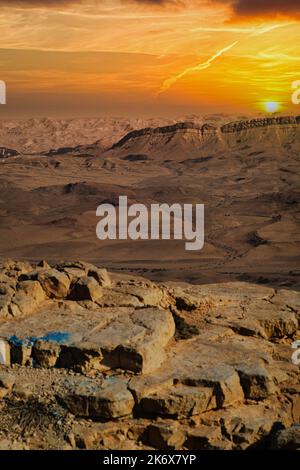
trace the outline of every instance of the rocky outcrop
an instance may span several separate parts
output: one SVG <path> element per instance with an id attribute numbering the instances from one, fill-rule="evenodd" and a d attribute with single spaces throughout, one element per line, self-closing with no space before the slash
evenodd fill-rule
<path id="1" fill-rule="evenodd" d="M 222 133 L 241 132 L 239 131 L 250 129 L 269 126 L 296 125 L 300 125 L 300 116 L 279 116 L 277 117 L 273 117 L 259 118 L 255 119 L 238 121 L 226 124 L 221 127 Z"/>
<path id="2" fill-rule="evenodd" d="M 281 430 L 275 435 L 273 440 L 272 445 L 274 449 L 287 450 L 300 450 L 300 424 L 294 425 L 286 429 Z"/>
<path id="3" fill-rule="evenodd" d="M 200 137 L 206 134 L 215 134 L 220 130 L 221 133 L 233 133 L 245 130 L 270 126 L 299 125 L 300 123 L 300 116 L 280 116 L 276 117 L 269 117 L 246 120 L 236 121 L 225 124 L 219 128 L 208 123 L 201 124 L 191 121 L 180 122 L 171 125 L 153 128 L 147 128 L 135 130 L 128 133 L 112 146 L 112 149 L 120 148 L 129 142 L 139 138 L 156 136 L 169 134 L 186 133 L 190 132 L 199 134 Z"/>
<path id="4" fill-rule="evenodd" d="M 77 279 L 71 284 L 69 298 L 73 300 L 88 300 L 95 301 L 102 297 L 103 293 L 101 288 L 95 277 L 83 276 Z"/>
<path id="5" fill-rule="evenodd" d="M 297 291 L 278 290 L 242 282 L 203 285 L 169 282 L 159 285 L 139 277 L 108 273 L 105 269 L 80 261 L 60 263 L 52 267 L 46 261 L 35 266 L 10 261 L 1 264 L 1 306 L 6 302 L 9 308 L 2 307 L 0 333 L 0 443 L 5 431 L 12 443 L 16 437 L 13 424 L 16 405 L 19 413 L 33 413 L 33 422 L 50 422 L 54 435 L 36 425 L 29 446 L 49 447 L 54 438 L 54 449 L 65 445 L 73 448 L 118 449 L 154 448 L 159 449 L 208 449 L 299 448 L 297 424 L 300 418 L 299 366 L 292 362 L 292 344 L 300 335 L 299 321 L 300 295 Z"/>
<path id="6" fill-rule="evenodd" d="M 179 132 L 184 132 L 193 131 L 202 135 L 206 133 L 215 133 L 217 129 L 215 126 L 206 123 L 203 125 L 199 125 L 198 123 L 190 122 L 178 122 L 178 123 L 171 125 L 154 128 L 146 128 L 132 131 L 126 135 L 112 146 L 112 149 L 116 148 L 121 147 L 127 142 L 134 139 L 146 136 L 151 136 L 159 134 L 161 135 L 172 134 Z"/>
<path id="7" fill-rule="evenodd" d="M 102 381 L 97 387 L 94 380 L 77 380 L 77 384 L 72 384 L 69 390 L 63 394 L 60 398 L 70 411 L 75 415 L 94 419 L 109 420 L 120 418 L 131 415 L 134 405 L 134 400 L 132 394 L 128 391 L 126 380 L 124 380 L 112 377 Z"/>
<path id="8" fill-rule="evenodd" d="M 106 270 L 86 263 L 62 263 L 52 268 L 44 261 L 36 265 L 34 269 L 27 263 L 15 263 L 11 260 L 1 264 L 2 269 L 0 275 L 0 318 L 20 317 L 29 315 L 35 311 L 42 301 L 49 299 L 64 299 L 71 298 L 75 300 L 89 300 L 93 301 L 102 297 L 102 286 L 106 287 L 111 286 L 111 280 Z"/>

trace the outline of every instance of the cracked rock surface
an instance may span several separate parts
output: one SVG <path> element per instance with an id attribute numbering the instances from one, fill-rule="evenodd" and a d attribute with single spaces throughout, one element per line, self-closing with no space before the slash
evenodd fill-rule
<path id="1" fill-rule="evenodd" d="M 126 274 L 108 273 L 105 269 L 78 261 L 49 265 L 45 260 L 37 265 L 10 260 L 0 264 L 0 449 L 204 449 L 299 448 L 300 395 L 299 366 L 292 362 L 292 342 L 300 338 L 300 293 L 285 289 L 277 290 L 259 285 L 241 282 L 201 285 L 171 282 L 156 284 L 143 278 Z"/>

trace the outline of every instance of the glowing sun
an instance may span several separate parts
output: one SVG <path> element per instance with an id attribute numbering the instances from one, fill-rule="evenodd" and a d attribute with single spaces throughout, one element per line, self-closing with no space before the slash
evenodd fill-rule
<path id="1" fill-rule="evenodd" d="M 264 104 L 265 111 L 269 113 L 274 113 L 280 110 L 280 104 L 278 102 L 274 101 L 266 101 Z"/>

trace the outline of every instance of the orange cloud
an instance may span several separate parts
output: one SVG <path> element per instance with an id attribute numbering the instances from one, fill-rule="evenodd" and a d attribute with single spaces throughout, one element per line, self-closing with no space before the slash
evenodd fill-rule
<path id="1" fill-rule="evenodd" d="M 217 3 L 228 4 L 231 8 L 233 19 L 253 18 L 280 17 L 299 18 L 299 0 L 210 0 L 211 4 Z"/>
<path id="2" fill-rule="evenodd" d="M 120 0 L 124 4 L 137 4 L 145 7 L 174 8 L 182 9 L 192 7 L 198 9 L 207 5 L 224 4 L 229 6 L 234 18 L 245 17 L 273 17 L 280 16 L 299 17 L 299 0 Z M 83 0 L 0 0 L 0 6 L 7 6 L 30 7 L 38 6 L 49 7 L 60 7 L 73 4 L 88 3 Z M 103 4 L 105 0 L 94 0 L 94 4 Z"/>
<path id="3" fill-rule="evenodd" d="M 0 0 L 0 6 L 5 6 L 26 7 L 55 7 L 59 6 L 59 7 L 71 4 L 80 3 L 84 2 L 82 1 L 84 0 Z"/>
<path id="4" fill-rule="evenodd" d="M 234 19 L 249 17 L 287 17 L 298 18 L 300 15 L 299 0 L 122 0 L 126 3 L 133 3 L 155 7 L 175 7 L 182 8 L 193 7 L 201 9 L 204 5 L 224 4 L 229 6 L 231 10 Z"/>

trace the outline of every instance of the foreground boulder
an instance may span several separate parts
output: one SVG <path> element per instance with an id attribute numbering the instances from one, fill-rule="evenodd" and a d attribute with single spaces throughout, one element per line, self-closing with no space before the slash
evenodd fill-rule
<path id="1" fill-rule="evenodd" d="M 96 301 L 102 297 L 103 292 L 98 282 L 92 277 L 84 276 L 75 281 L 71 286 L 70 290 L 69 299 L 78 301 L 82 300 L 87 300 Z"/>
<path id="2" fill-rule="evenodd" d="M 62 299 L 66 297 L 68 293 L 70 285 L 70 281 L 67 275 L 54 269 L 44 270 L 37 274 L 37 278 L 45 292 L 48 297 L 53 298 Z"/>
<path id="3" fill-rule="evenodd" d="M 127 416 L 131 414 L 134 406 L 134 400 L 132 395 L 128 390 L 126 381 L 112 377 L 103 381 L 102 383 L 97 385 L 92 381 L 84 380 L 79 383 L 75 384 L 70 383 L 68 392 L 64 394 L 60 398 L 70 411 L 77 416 L 86 417 L 96 419 L 107 420 L 119 418 Z"/>
<path id="4" fill-rule="evenodd" d="M 300 336 L 299 321 L 300 295 L 297 291 L 277 290 L 244 282 L 201 285 L 174 283 L 156 284 L 143 278 L 121 273 L 115 274 L 81 261 L 59 263 L 53 268 L 45 261 L 37 266 L 8 261 L 0 268 L 0 442 L 9 438 L 6 448 L 17 447 L 16 441 L 29 448 L 154 449 L 215 450 L 265 448 L 299 449 L 297 424 L 300 418 L 299 366 L 292 361 L 292 345 Z"/>
<path id="5" fill-rule="evenodd" d="M 237 367 L 237 370 L 239 374 L 241 385 L 243 389 L 245 397 L 254 400 L 260 400 L 266 398 L 276 392 L 276 387 L 273 379 L 271 375 L 267 370 L 262 367 L 255 365 L 244 364 Z"/>
<path id="6" fill-rule="evenodd" d="M 17 284 L 17 290 L 14 296 L 12 297 L 10 306 L 9 307 L 9 312 L 14 316 L 30 315 L 45 298 L 45 292 L 38 281 L 23 281 Z"/>
<path id="7" fill-rule="evenodd" d="M 272 442 L 272 446 L 274 449 L 287 450 L 300 450 L 300 424 L 296 424 L 288 428 L 278 431 L 274 437 Z"/>

